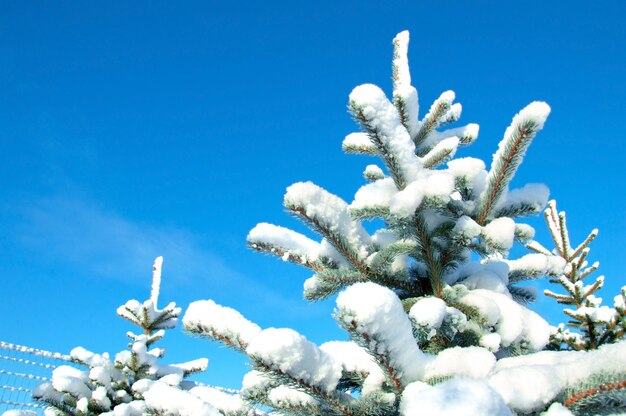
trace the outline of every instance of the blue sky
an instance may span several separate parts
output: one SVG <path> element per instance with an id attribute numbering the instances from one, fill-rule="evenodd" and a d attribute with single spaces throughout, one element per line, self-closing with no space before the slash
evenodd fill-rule
<path id="1" fill-rule="evenodd" d="M 453 89 L 464 108 L 462 121 L 481 124 L 478 142 L 458 154 L 489 160 L 513 115 L 532 100 L 546 100 L 553 109 L 545 129 L 533 143 L 513 185 L 544 181 L 568 216 L 574 241 L 596 226 L 601 232 L 590 253 L 608 279 L 603 295 L 608 304 L 624 281 L 624 153 L 626 82 L 626 34 L 623 2 L 462 2 L 426 2 L 413 0 L 384 5 L 380 2 L 184 2 L 113 2 L 3 3 L 0 9 L 0 271 L 0 340 L 64 352 L 79 344 L 97 352 L 123 350 L 129 325 L 115 315 L 115 308 L 129 298 L 144 299 L 148 296 L 152 261 L 158 254 L 165 257 L 161 302 L 172 300 L 184 308 L 193 300 L 208 298 L 237 309 L 262 326 L 292 326 L 317 343 L 344 336 L 331 318 L 333 301 L 310 305 L 301 300 L 302 283 L 310 274 L 305 270 L 246 250 L 245 235 L 258 222 L 266 221 L 304 231 L 304 227 L 284 213 L 281 204 L 285 187 L 299 180 L 312 180 L 348 200 L 362 183 L 361 173 L 369 158 L 343 155 L 339 143 L 356 128 L 346 111 L 347 95 L 356 85 L 370 81 L 390 91 L 391 38 L 402 29 L 411 30 L 409 60 L 423 110 L 444 90 Z M 202 380 L 237 388 L 246 369 L 244 357 L 174 330 L 162 342 L 169 349 L 168 362 L 209 356 L 211 366 Z M 544 299 L 536 305 L 554 324 L 562 319 L 559 306 Z M 541 219 L 536 219 L 539 241 L 550 244 Z"/>

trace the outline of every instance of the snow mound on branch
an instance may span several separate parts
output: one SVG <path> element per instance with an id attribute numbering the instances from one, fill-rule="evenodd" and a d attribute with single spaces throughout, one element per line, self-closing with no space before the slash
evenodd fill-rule
<path id="1" fill-rule="evenodd" d="M 380 390 L 385 380 L 385 376 L 380 368 L 375 362 L 370 354 L 363 348 L 353 342 L 337 341 L 330 341 L 321 345 L 320 349 L 328 353 L 341 363 L 343 371 L 352 373 L 367 374 L 362 386 L 362 394 L 366 394 Z"/>
<path id="2" fill-rule="evenodd" d="M 251 322 L 244 317 L 236 310 L 216 304 L 213 300 L 202 300 L 191 303 L 183 318 L 183 324 L 185 328 L 199 327 L 216 334 L 229 338 L 236 338 L 247 343 L 262 330 L 259 326 Z"/>
<path id="3" fill-rule="evenodd" d="M 279 370 L 298 380 L 321 389 L 327 392 L 334 390 L 341 376 L 341 364 L 328 354 L 300 334 L 288 328 L 269 328 L 264 330 L 251 340 L 246 352 L 250 356 L 260 360 L 264 364 L 271 368 Z"/>
<path id="4" fill-rule="evenodd" d="M 445 302 L 439 298 L 435 297 L 425 297 L 418 300 L 411 308 L 408 316 L 418 324 L 418 325 L 436 329 L 440 327 L 446 315 L 446 308 L 447 306 Z"/>
<path id="5" fill-rule="evenodd" d="M 357 87 L 350 93 L 349 100 L 351 104 L 359 108 L 364 117 L 369 121 L 371 128 L 377 131 L 380 139 L 394 157 L 408 182 L 414 180 L 420 170 L 420 165 L 415 153 L 415 146 L 407 130 L 402 124 L 397 110 L 393 104 L 389 101 L 382 90 L 378 87 L 372 84 L 365 84 Z"/>
<path id="6" fill-rule="evenodd" d="M 284 205 L 288 208 L 302 214 L 312 221 L 317 223 L 335 235 L 344 238 L 358 253 L 363 258 L 367 256 L 367 247 L 370 242 L 370 237 L 360 223 L 353 220 L 348 210 L 348 204 L 337 196 L 332 194 L 311 182 L 298 182 L 288 187 L 284 199 Z"/>
<path id="7" fill-rule="evenodd" d="M 385 178 L 363 186 L 356 192 L 354 199 L 350 206 L 351 209 L 361 209 L 379 207 L 388 207 L 391 199 L 398 191 L 392 178 Z"/>
<path id="8" fill-rule="evenodd" d="M 496 364 L 496 359 L 493 353 L 484 348 L 472 346 L 473 347 L 455 347 L 443 350 L 438 354 L 427 364 L 425 372 L 425 379 L 430 379 L 436 377 L 442 377 L 455 375 L 479 378 L 485 378 L 491 373 Z"/>
<path id="9" fill-rule="evenodd" d="M 145 400 L 146 405 L 149 409 L 153 409 L 164 414 L 175 414 L 179 416 L 220 416 L 221 413 L 198 397 L 178 388 L 162 382 L 154 382 L 143 395 Z"/>
<path id="10" fill-rule="evenodd" d="M 485 289 L 477 289 L 471 291 L 459 300 L 464 304 L 477 308 L 489 325 L 495 327 L 495 331 L 501 338 L 501 346 L 506 347 L 516 342 L 525 342 L 527 347 L 532 351 L 541 350 L 548 342 L 551 330 L 549 324 L 539 315 L 514 301 L 510 296 Z"/>
<path id="11" fill-rule="evenodd" d="M 489 383 L 503 398 L 507 405 L 517 411 L 528 413 L 542 409 L 560 393 L 566 386 L 575 384 L 588 379 L 590 375 L 604 373 L 621 373 L 626 372 L 626 340 L 618 343 L 605 345 L 594 351 L 544 351 L 532 354 L 498 360 L 494 373 L 489 377 Z"/>
<path id="12" fill-rule="evenodd" d="M 218 410 L 225 413 L 245 412 L 248 409 L 239 395 L 230 394 L 213 387 L 200 385 L 190 389 L 189 393 L 199 398 L 205 402 L 210 404 Z"/>
<path id="13" fill-rule="evenodd" d="M 398 370 L 403 383 L 407 384 L 421 377 L 428 357 L 420 351 L 413 336 L 411 323 L 397 295 L 389 289 L 371 282 L 365 282 L 352 285 L 339 295 L 336 302 L 338 309 L 335 317 L 347 327 L 356 324 L 356 331 L 377 340 L 377 352 L 388 356 L 391 366 Z"/>
<path id="14" fill-rule="evenodd" d="M 511 412 L 506 406 L 501 397 L 488 385 L 480 380 L 467 378 L 455 378 L 432 387 L 422 382 L 415 382 L 408 385 L 403 392 L 400 404 L 400 414 L 404 416 L 422 415 L 435 416 L 510 416 Z"/>
<path id="15" fill-rule="evenodd" d="M 248 233 L 247 240 L 249 244 L 267 244 L 285 251 L 286 254 L 292 254 L 296 256 L 301 257 L 309 261 L 315 261 L 318 256 L 320 248 L 320 244 L 301 234 L 287 228 L 267 223 L 259 223 Z"/>

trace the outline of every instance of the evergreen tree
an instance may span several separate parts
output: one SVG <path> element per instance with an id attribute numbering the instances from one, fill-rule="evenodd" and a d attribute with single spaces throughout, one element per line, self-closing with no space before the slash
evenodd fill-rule
<path id="1" fill-rule="evenodd" d="M 551 252 L 565 260 L 566 266 L 563 275 L 549 280 L 553 283 L 560 284 L 567 293 L 559 294 L 548 290 L 544 291 L 545 295 L 552 297 L 562 304 L 575 307 L 576 309 L 565 309 L 564 313 L 571 319 L 566 325 L 576 330 L 572 332 L 561 323 L 551 336 L 551 347 L 558 349 L 565 348 L 576 350 L 584 350 L 595 349 L 604 344 L 612 343 L 624 337 L 624 333 L 626 329 L 626 285 L 622 288 L 621 293 L 614 297 L 613 307 L 601 306 L 602 299 L 594 296 L 604 283 L 604 276 L 597 277 L 594 282 L 588 285 L 584 285 L 583 281 L 599 268 L 599 262 L 595 262 L 589 267 L 587 259 L 590 250 L 589 245 L 599 233 L 595 228 L 581 244 L 575 248 L 571 245 L 567 228 L 565 212 L 557 212 L 555 201 L 550 201 L 548 208 L 543 212 L 556 248 Z M 527 246 L 536 253 L 551 254 L 548 250 L 536 242 Z"/>
<path id="2" fill-rule="evenodd" d="M 157 348 L 152 345 L 162 339 L 166 329 L 175 328 L 182 309 L 171 303 L 161 310 L 157 306 L 160 288 L 162 257 L 158 257 L 154 263 L 150 298 L 142 303 L 136 300 L 130 300 L 116 310 L 119 316 L 128 320 L 140 328 L 141 334 L 127 333 L 131 341 L 128 350 L 120 351 L 112 361 L 108 354 L 96 354 L 81 347 L 74 348 L 70 354 L 75 363 L 87 370 L 82 370 L 73 366 L 60 366 L 53 371 L 51 381 L 41 384 L 33 393 L 34 398 L 47 405 L 45 415 L 67 415 L 86 416 L 99 415 L 122 416 L 159 415 L 178 416 L 242 416 L 254 414 L 237 395 L 230 394 L 224 390 L 185 380 L 189 375 L 206 370 L 208 360 L 203 358 L 181 364 L 168 365 L 159 363 L 166 351 L 162 348 Z"/>
<path id="3" fill-rule="evenodd" d="M 394 40 L 392 100 L 374 85 L 360 85 L 349 96 L 349 111 L 363 131 L 348 135 L 343 142 L 345 152 L 377 156 L 383 165 L 368 165 L 363 175 L 367 181 L 350 204 L 311 182 L 296 183 L 287 189 L 283 206 L 323 238 L 320 242 L 280 226 L 261 223 L 248 234 L 249 247 L 309 268 L 315 274 L 304 283 L 304 298 L 313 301 L 337 294 L 335 320 L 350 335 L 350 342 L 334 341 L 317 346 L 291 329 L 261 328 L 232 309 L 207 301 L 193 302 L 182 321 L 186 330 L 222 343 L 249 356 L 253 369 L 243 380 L 242 396 L 250 403 L 266 407 L 285 415 L 488 415 L 538 414 L 549 409 L 548 414 L 612 414 L 626 411 L 626 346 L 622 330 L 604 328 L 606 346 L 581 344 L 581 350 L 601 346 L 593 351 L 543 351 L 550 343 L 551 325 L 526 306 L 536 295 L 524 282 L 545 276 L 577 286 L 584 275 L 573 275 L 572 263 L 583 269 L 579 250 L 553 253 L 532 242 L 535 230 L 519 220 L 542 211 L 550 194 L 543 184 L 529 184 L 513 190 L 508 188 L 531 142 L 544 125 L 551 108 L 544 102 L 533 102 L 519 112 L 505 132 L 489 168 L 478 158 L 454 158 L 457 148 L 471 144 L 478 135 L 478 124 L 445 129 L 460 118 L 462 108 L 452 91 L 445 91 L 420 119 L 417 90 L 411 84 L 407 56 L 409 32 L 401 32 Z M 517 259 L 507 258 L 515 241 L 535 247 L 534 252 Z M 371 220 L 383 225 L 370 235 L 361 222 Z M 578 315 L 584 298 L 574 297 Z"/>

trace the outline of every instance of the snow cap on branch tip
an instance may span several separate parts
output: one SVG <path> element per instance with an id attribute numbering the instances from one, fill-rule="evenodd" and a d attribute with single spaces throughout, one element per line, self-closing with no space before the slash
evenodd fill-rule
<path id="1" fill-rule="evenodd" d="M 161 273 L 163 260 L 163 256 L 159 256 L 154 260 L 153 267 L 152 284 L 150 298 L 152 301 L 155 308 L 157 308 L 157 303 L 159 295 L 160 290 L 161 278 Z"/>
<path id="2" fill-rule="evenodd" d="M 248 244 L 254 247 L 259 244 L 267 246 L 273 252 L 278 250 L 288 256 L 293 255 L 308 261 L 315 261 L 319 254 L 320 244 L 297 232 L 291 230 L 287 228 L 267 223 L 259 223 L 248 233 L 247 240 Z"/>
<path id="3" fill-rule="evenodd" d="M 335 389 L 342 373 L 341 364 L 330 355 L 322 350 L 303 336 L 292 329 L 284 328 L 268 328 L 261 332 L 251 340 L 246 350 L 248 355 L 260 361 L 271 369 L 283 372 L 292 378 L 318 388 L 328 393 Z"/>
<path id="4" fill-rule="evenodd" d="M 389 289 L 372 282 L 355 283 L 337 296 L 337 310 L 335 317 L 340 324 L 356 334 L 376 341 L 375 349 L 378 354 L 386 356 L 390 364 L 397 373 L 403 384 L 407 384 L 422 377 L 427 359 L 426 355 L 420 351 L 414 338 L 410 321 L 397 295 Z"/>
<path id="5" fill-rule="evenodd" d="M 393 61 L 394 73 L 394 83 L 396 87 L 408 87 L 411 83 L 411 79 L 407 55 L 410 35 L 409 37 L 409 31 L 405 30 L 397 34 L 393 40 L 394 50 L 394 57 Z"/>
<path id="6" fill-rule="evenodd" d="M 248 320 L 236 310 L 216 304 L 212 299 L 192 302 L 188 308 L 183 318 L 183 325 L 186 330 L 193 331 L 206 331 L 210 336 L 214 335 L 228 339 L 240 344 L 248 344 L 252 338 L 256 336 L 262 330 L 259 326 Z M 237 345 L 240 347 L 245 347 L 245 345 Z"/>

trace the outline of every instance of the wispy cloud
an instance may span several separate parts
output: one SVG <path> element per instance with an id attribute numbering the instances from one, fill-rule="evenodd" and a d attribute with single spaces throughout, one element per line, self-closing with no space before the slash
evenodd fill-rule
<path id="1" fill-rule="evenodd" d="M 96 204 L 85 200 L 54 197 L 33 200 L 19 207 L 19 225 L 16 230 L 16 237 L 20 243 L 38 256 L 54 262 L 72 266 L 86 275 L 98 278 L 139 281 L 150 277 L 152 262 L 156 256 L 163 255 L 165 259 L 164 272 L 168 280 L 173 279 L 177 284 L 201 288 L 199 296 L 225 295 L 230 298 L 235 297 L 249 298 L 262 303 L 264 308 L 291 310 L 295 314 L 312 312 L 301 299 L 288 299 L 272 288 L 250 278 L 228 265 L 219 256 L 202 246 L 201 242 L 189 232 L 178 228 L 149 225 L 130 220 L 116 213 L 108 211 Z"/>
<path id="2" fill-rule="evenodd" d="M 49 258 L 56 258 L 77 265 L 94 276 L 117 279 L 131 279 L 145 276 L 156 256 L 163 255 L 167 260 L 168 274 L 175 277 L 179 282 L 198 277 L 198 273 L 208 269 L 213 274 L 229 278 L 236 277 L 238 273 L 226 266 L 221 259 L 202 247 L 190 233 L 180 229 L 147 225 L 131 221 L 115 213 L 108 212 L 93 203 L 77 199 L 49 198 L 32 201 L 21 209 L 22 219 L 18 231 L 19 238 L 23 244 Z"/>

